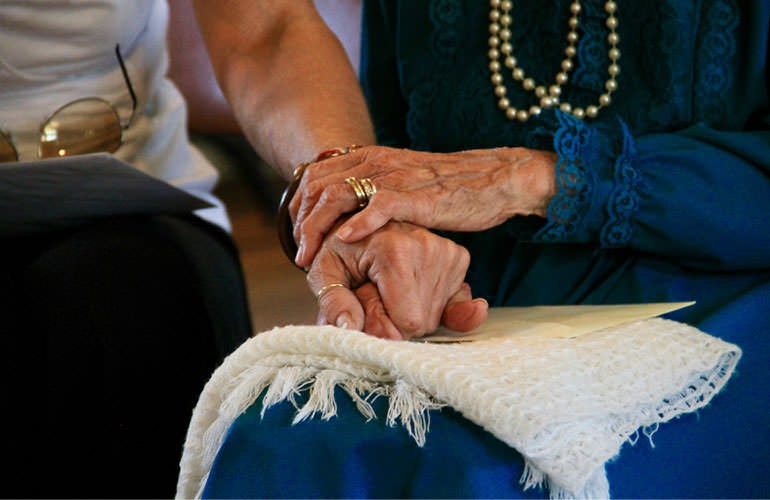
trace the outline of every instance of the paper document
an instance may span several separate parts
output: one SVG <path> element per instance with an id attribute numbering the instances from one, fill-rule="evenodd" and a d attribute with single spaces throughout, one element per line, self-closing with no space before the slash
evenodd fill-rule
<path id="1" fill-rule="evenodd" d="M 534 336 L 556 338 L 572 338 L 605 328 L 661 315 L 694 304 L 694 302 L 680 302 L 610 305 L 533 306 L 527 307 L 504 307 L 490 308 L 487 321 L 474 331 L 463 333 L 457 332 L 441 327 L 434 333 L 414 340 L 428 342 L 465 342 L 506 337 L 514 335 L 523 336 Z"/>
<path id="2" fill-rule="evenodd" d="M 210 203 L 143 172 L 107 153 L 99 153 L 69 157 L 0 164 L 0 237 L 16 236 L 75 226 L 89 219 L 106 216 L 123 215 L 186 213 L 202 208 L 211 207 Z"/>

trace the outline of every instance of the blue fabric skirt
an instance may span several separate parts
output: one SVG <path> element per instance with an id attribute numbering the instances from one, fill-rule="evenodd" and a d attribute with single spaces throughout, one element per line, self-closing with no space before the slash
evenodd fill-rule
<path id="1" fill-rule="evenodd" d="M 385 422 L 386 401 L 375 402 L 379 418 L 368 423 L 345 393 L 337 390 L 338 415 L 329 421 L 313 420 L 291 425 L 296 410 L 291 403 L 277 404 L 260 419 L 261 403 L 259 399 L 234 422 L 217 456 L 204 490 L 204 498 L 542 498 L 549 494 L 541 489 L 523 490 L 519 480 L 523 471 L 523 459 L 517 452 L 450 408 L 432 411 L 426 445 L 419 447 L 402 427 L 388 427 Z M 642 432 L 635 444 L 624 444 L 620 454 L 606 466 L 613 498 L 770 498 L 770 389 L 766 382 L 770 356 L 770 315 L 767 310 L 770 303 L 770 284 L 763 284 L 746 293 L 699 322 L 699 328 L 743 347 L 743 356 L 733 377 L 707 408 L 661 425 L 649 440 Z"/>

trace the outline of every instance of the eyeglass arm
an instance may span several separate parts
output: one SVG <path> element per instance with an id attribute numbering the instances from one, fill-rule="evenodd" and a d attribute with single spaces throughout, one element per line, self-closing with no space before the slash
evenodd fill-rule
<path id="1" fill-rule="evenodd" d="M 137 106 L 137 98 L 133 87 L 126 67 L 120 51 L 120 46 L 118 43 L 115 47 L 115 52 L 127 87 L 131 97 L 132 103 L 132 107 L 131 114 L 126 124 L 130 124 L 132 120 L 136 110 Z"/>

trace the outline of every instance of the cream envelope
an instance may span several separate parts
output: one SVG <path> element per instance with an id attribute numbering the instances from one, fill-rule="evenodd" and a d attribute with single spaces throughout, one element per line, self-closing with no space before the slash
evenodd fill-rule
<path id="1" fill-rule="evenodd" d="M 413 340 L 427 342 L 466 342 L 514 336 L 536 336 L 552 338 L 572 338 L 598 330 L 657 316 L 692 305 L 695 301 L 684 302 L 649 303 L 643 304 L 548 306 L 510 307 L 490 308 L 487 322 L 471 332 L 461 333 L 442 327 L 432 334 Z"/>

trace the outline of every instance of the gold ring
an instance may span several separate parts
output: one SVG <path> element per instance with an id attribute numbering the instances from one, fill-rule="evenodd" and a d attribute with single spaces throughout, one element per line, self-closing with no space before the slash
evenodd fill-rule
<path id="1" fill-rule="evenodd" d="M 349 177 L 345 179 L 346 183 L 351 186 L 355 194 L 359 208 L 364 208 L 368 203 L 368 199 L 367 194 L 364 188 L 359 180 L 355 177 Z"/>
<path id="2" fill-rule="evenodd" d="M 347 288 L 346 285 L 340 282 L 332 282 L 321 287 L 316 295 L 316 299 L 320 302 L 321 298 L 329 291 L 334 288 L 339 287 Z"/>
<path id="3" fill-rule="evenodd" d="M 358 181 L 364 190 L 367 200 L 367 204 L 377 192 L 377 188 L 373 182 L 370 178 L 363 178 Z"/>

